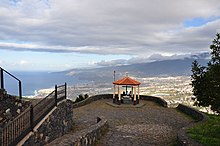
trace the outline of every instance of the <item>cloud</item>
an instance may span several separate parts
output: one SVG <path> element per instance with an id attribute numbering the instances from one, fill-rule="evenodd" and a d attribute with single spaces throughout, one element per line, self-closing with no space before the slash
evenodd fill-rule
<path id="1" fill-rule="evenodd" d="M 60 52 L 73 52 L 99 54 L 126 54 L 135 56 L 148 57 L 153 54 L 174 54 L 193 53 L 207 50 L 211 41 L 214 37 L 214 34 L 219 30 L 220 19 L 209 21 L 202 25 L 197 27 L 184 27 L 184 22 L 197 18 L 203 18 L 207 20 L 212 17 L 218 18 L 220 15 L 220 4 L 218 0 L 207 1 L 207 0 L 182 1 L 170 0 L 165 1 L 153 0 L 141 0 L 137 1 L 125 0 L 110 1 L 104 0 L 86 0 L 82 1 L 76 0 L 64 0 L 60 1 L 54 0 L 24 0 L 14 1 L 2 0 L 0 3 L 0 18 L 1 22 L 0 29 L 0 49 L 9 49 L 17 51 L 21 51 Z"/>
<path id="2" fill-rule="evenodd" d="M 29 63 L 29 62 L 25 60 L 22 60 L 18 62 L 18 64 L 24 66 L 24 65 L 28 65 Z"/>
<path id="3" fill-rule="evenodd" d="M 174 55 L 170 55 L 154 54 L 148 57 L 134 57 L 130 59 L 119 59 L 107 61 L 102 60 L 102 61 L 94 63 L 96 64 L 96 65 L 104 67 L 110 66 L 114 66 L 127 65 L 141 63 L 145 63 L 157 61 L 168 60 L 184 59 L 188 58 L 197 59 L 206 59 L 210 58 L 210 53 L 208 52 L 201 52 L 203 53 L 191 54 L 191 53 L 179 55 L 175 54 Z"/>
<path id="4" fill-rule="evenodd" d="M 107 61 L 103 60 L 99 62 L 94 63 L 98 66 L 115 66 L 126 65 L 140 63 L 144 63 L 154 61 L 158 59 L 159 57 L 161 60 L 165 60 L 165 56 L 158 54 L 153 54 L 152 56 L 148 57 L 134 57 L 130 59 L 118 59 Z"/>
<path id="5" fill-rule="evenodd" d="M 128 60 L 122 59 L 115 59 L 117 60 L 106 61 L 102 60 L 102 61 L 96 63 L 96 65 L 101 66 L 114 66 L 123 65 L 127 64 Z"/>

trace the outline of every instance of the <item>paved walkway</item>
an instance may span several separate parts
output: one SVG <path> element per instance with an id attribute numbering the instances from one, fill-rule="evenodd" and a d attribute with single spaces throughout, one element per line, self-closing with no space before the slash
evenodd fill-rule
<path id="1" fill-rule="evenodd" d="M 108 121 L 109 127 L 108 131 L 103 138 L 98 141 L 97 146 L 129 146 L 166 145 L 171 145 L 175 144 L 177 133 L 178 130 L 192 121 L 192 119 L 180 112 L 175 109 L 169 108 L 165 108 L 160 106 L 155 103 L 148 101 L 139 101 L 144 102 L 144 106 L 137 108 L 123 108 L 113 107 L 110 105 L 106 104 L 106 102 L 111 102 L 111 100 L 99 100 L 85 106 L 77 108 L 73 110 L 74 114 L 74 119 L 75 123 L 74 128 L 74 133 L 77 133 L 78 130 L 84 129 L 96 123 L 96 117 L 101 116 L 105 117 Z"/>

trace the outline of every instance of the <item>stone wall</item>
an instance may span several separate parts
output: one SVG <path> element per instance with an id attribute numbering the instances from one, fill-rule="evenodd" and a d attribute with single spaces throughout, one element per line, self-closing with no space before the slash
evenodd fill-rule
<path id="1" fill-rule="evenodd" d="M 85 129 L 76 133 L 72 134 L 67 134 L 63 137 L 57 139 L 50 143 L 49 145 L 54 146 L 63 146 L 61 145 L 70 146 L 90 146 L 95 145 L 95 144 L 99 138 L 100 139 L 107 131 L 108 127 L 107 120 L 106 121 L 103 117 L 101 118 L 98 117 L 97 120 L 98 123 L 94 125 L 93 125 L 87 129 Z"/>
<path id="2" fill-rule="evenodd" d="M 201 121 L 209 119 L 208 118 L 205 114 L 195 109 L 182 104 L 179 104 L 177 107 L 177 109 L 186 114 L 192 117 L 197 121 Z"/>
<path id="3" fill-rule="evenodd" d="M 99 94 L 101 95 L 96 95 L 89 97 L 84 100 L 73 104 L 73 108 L 75 108 L 83 106 L 88 104 L 94 101 L 102 99 L 112 99 L 113 95 L 114 94 Z"/>
<path id="4" fill-rule="evenodd" d="M 45 117 L 44 121 L 41 122 L 43 123 L 40 123 L 39 127 L 35 127 L 34 130 L 27 139 L 22 145 L 27 146 L 37 146 L 44 145 L 48 143 L 65 134 L 71 130 L 73 125 L 73 109 L 72 111 L 73 106 L 71 105 L 73 105 L 71 100 L 65 100 L 59 104 L 58 105 L 56 109 L 52 111 L 52 113 L 47 117 Z"/>
<path id="5" fill-rule="evenodd" d="M 89 97 L 82 101 L 75 103 L 74 102 L 73 108 L 77 108 L 78 107 L 83 106 L 97 100 L 104 99 L 111 99 L 113 98 L 113 94 L 99 94 L 101 95 L 96 95 Z M 140 95 L 140 99 L 145 100 L 152 101 L 159 104 L 160 105 L 164 107 L 167 107 L 167 102 L 164 100 L 158 97 L 144 95 Z M 116 95 L 117 97 L 117 94 Z"/>
<path id="6" fill-rule="evenodd" d="M 29 107 L 31 103 L 28 101 L 21 100 L 16 97 L 17 96 L 13 96 L 6 94 L 5 94 L 0 97 L 0 127 L 4 127 L 4 125 L 8 123 L 8 122 L 13 120 L 16 117 L 22 112 Z M 0 89 L 0 92 L 4 92 L 4 90 Z"/>
<path id="7" fill-rule="evenodd" d="M 179 104 L 177 108 L 177 109 L 186 114 L 194 118 L 195 119 L 195 123 L 190 123 L 192 124 L 188 125 L 187 126 L 182 128 L 178 131 L 177 140 L 178 145 L 185 146 L 191 145 L 194 146 L 200 146 L 201 144 L 191 138 L 187 135 L 187 129 L 191 128 L 192 127 L 201 122 L 204 122 L 208 120 L 208 117 L 204 114 L 202 112 L 198 111 L 197 110 L 182 104 Z"/>
<path id="8" fill-rule="evenodd" d="M 145 100 L 152 101 L 159 104 L 160 105 L 164 107 L 167 107 L 167 102 L 161 98 L 157 97 L 144 95 L 140 95 L 140 99 Z"/>

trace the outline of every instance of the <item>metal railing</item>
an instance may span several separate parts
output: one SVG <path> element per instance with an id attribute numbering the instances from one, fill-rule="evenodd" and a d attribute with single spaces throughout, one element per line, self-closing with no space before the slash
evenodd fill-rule
<path id="1" fill-rule="evenodd" d="M 64 99 L 67 94 L 67 84 L 65 83 L 64 85 L 58 86 L 56 84 L 55 89 L 55 94 L 56 96 L 54 97 L 57 97 L 56 101 L 58 102 Z"/>
<path id="2" fill-rule="evenodd" d="M 0 87 L 2 89 L 4 89 L 4 73 L 5 73 L 12 77 L 13 78 L 18 81 L 19 91 L 19 98 L 22 99 L 22 87 L 21 80 L 16 77 L 10 73 L 6 70 L 1 67 L 0 68 L 0 82 L 1 80 Z"/>
<path id="3" fill-rule="evenodd" d="M 30 110 L 31 110 L 29 106 L 28 108 L 12 121 L 11 121 L 8 123 L 1 129 L 0 134 L 0 145 L 3 146 L 14 145 L 16 144 L 31 131 L 30 115 L 31 117 Z"/>
<path id="4" fill-rule="evenodd" d="M 14 119 L 13 120 L 8 122 L 3 128 L 0 128 L 0 146 L 11 146 L 15 145 L 20 141 L 31 131 L 32 131 L 35 126 L 61 101 L 67 98 L 67 93 L 66 95 L 67 87 L 66 83 L 63 85 L 59 86 L 55 85 L 55 90 L 36 104 L 37 105 L 32 105 L 27 108 L 27 109 Z"/>

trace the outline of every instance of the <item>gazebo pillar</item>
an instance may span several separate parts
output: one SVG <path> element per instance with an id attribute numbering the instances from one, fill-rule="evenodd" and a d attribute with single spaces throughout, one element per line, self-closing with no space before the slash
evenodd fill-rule
<path id="1" fill-rule="evenodd" d="M 115 103 L 115 87 L 116 85 L 114 83 L 113 94 L 113 103 Z"/>
<path id="2" fill-rule="evenodd" d="M 138 84 L 138 98 L 137 102 L 139 105 L 140 97 L 140 89 Z"/>
<path id="3" fill-rule="evenodd" d="M 133 104 L 136 105 L 136 87 L 134 87 L 134 99 Z"/>
<path id="4" fill-rule="evenodd" d="M 133 87 L 132 85 L 131 94 L 132 100 L 133 98 Z"/>
<path id="5" fill-rule="evenodd" d="M 120 85 L 118 85 L 118 96 L 119 104 L 121 104 L 121 94 L 120 89 Z"/>

